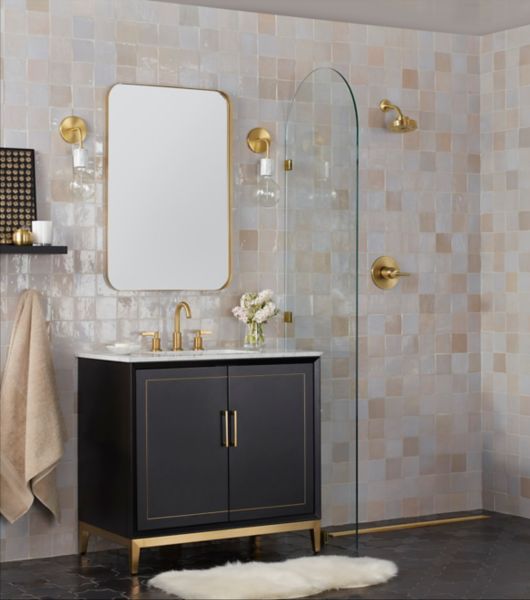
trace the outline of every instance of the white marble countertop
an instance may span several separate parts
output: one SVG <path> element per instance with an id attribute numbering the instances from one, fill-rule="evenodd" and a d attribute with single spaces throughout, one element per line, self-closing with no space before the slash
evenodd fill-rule
<path id="1" fill-rule="evenodd" d="M 79 352 L 75 355 L 79 358 L 83 358 L 128 363 L 144 363 L 186 361 L 218 361 L 256 359 L 302 358 L 307 357 L 317 358 L 322 356 L 322 352 L 310 351 L 268 351 L 270 350 L 256 351 L 224 349 L 220 350 L 190 351 L 172 352 L 174 351 L 149 352 L 140 352 L 129 354 L 116 354 L 110 351 L 102 350 Z"/>

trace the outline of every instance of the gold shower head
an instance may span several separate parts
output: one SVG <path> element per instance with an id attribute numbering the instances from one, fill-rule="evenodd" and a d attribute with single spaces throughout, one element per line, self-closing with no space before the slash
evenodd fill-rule
<path id="1" fill-rule="evenodd" d="M 403 115 L 403 114 L 399 107 L 393 104 L 388 99 L 383 99 L 379 104 L 380 111 L 387 112 L 393 109 L 397 114 L 397 118 L 391 121 L 387 125 L 387 129 L 392 132 L 400 133 L 411 132 L 417 130 L 417 122 L 413 119 Z"/>

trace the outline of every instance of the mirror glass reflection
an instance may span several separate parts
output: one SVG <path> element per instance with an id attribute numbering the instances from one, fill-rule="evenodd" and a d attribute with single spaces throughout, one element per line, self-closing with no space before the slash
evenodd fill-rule
<path id="1" fill-rule="evenodd" d="M 230 278 L 230 110 L 227 95 L 217 91 L 138 85 L 117 84 L 110 91 L 108 101 L 108 276 L 110 285 L 119 290 L 215 290 L 223 288 Z"/>

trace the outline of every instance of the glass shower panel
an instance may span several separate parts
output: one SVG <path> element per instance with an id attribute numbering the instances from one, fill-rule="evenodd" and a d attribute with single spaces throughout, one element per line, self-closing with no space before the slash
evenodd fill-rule
<path id="1" fill-rule="evenodd" d="M 294 322 L 285 324 L 285 349 L 322 350 L 322 405 L 323 525 L 353 524 L 356 532 L 358 517 L 357 347 L 358 277 L 358 118 L 353 92 L 343 76 L 332 68 L 321 68 L 310 73 L 299 86 L 289 108 L 286 126 L 285 149 L 286 166 L 285 183 L 285 310 L 292 312 Z"/>

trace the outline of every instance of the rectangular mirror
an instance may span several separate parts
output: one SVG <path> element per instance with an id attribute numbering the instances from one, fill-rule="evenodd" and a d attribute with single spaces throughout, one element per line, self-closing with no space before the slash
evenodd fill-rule
<path id="1" fill-rule="evenodd" d="M 227 96 L 219 91 L 140 85 L 117 84 L 110 90 L 108 100 L 108 193 L 107 272 L 109 283 L 117 290 L 217 290 L 226 286 L 230 278 L 230 108 Z"/>

